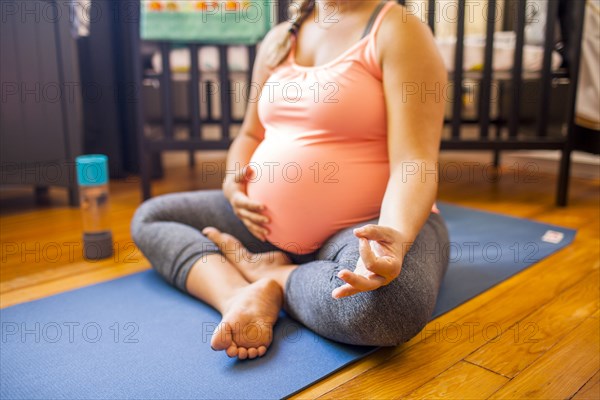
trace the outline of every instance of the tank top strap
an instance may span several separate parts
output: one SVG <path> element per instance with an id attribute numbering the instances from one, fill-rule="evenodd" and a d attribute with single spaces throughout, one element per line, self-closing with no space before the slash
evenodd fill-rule
<path id="1" fill-rule="evenodd" d="M 384 0 L 373 21 L 367 34 L 368 39 L 366 39 L 367 43 L 362 52 L 363 63 L 372 75 L 378 79 L 382 80 L 382 71 L 377 56 L 376 39 L 375 41 L 376 34 L 386 14 L 396 3 L 395 1 L 390 1 Z"/>
<path id="2" fill-rule="evenodd" d="M 372 23 L 370 20 L 367 27 L 369 31 L 364 33 L 369 34 L 374 35 L 377 31 L 382 22 L 385 15 L 389 9 L 397 2 L 393 1 L 383 0 L 378 6 L 374 13 L 375 14 Z"/>
<path id="3" fill-rule="evenodd" d="M 370 17 L 362 35 L 361 38 L 363 38 L 369 34 L 373 27 L 376 20 L 379 15 L 381 10 L 385 5 L 387 2 L 387 0 L 382 0 L 376 7 L 373 11 Z"/>

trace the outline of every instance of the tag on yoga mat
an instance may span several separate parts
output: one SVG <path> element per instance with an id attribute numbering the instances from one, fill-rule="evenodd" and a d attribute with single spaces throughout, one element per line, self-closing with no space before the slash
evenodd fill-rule
<path id="1" fill-rule="evenodd" d="M 273 343 L 264 358 L 242 361 L 229 359 L 221 352 L 212 351 L 209 344 L 210 334 L 219 321 L 219 314 L 210 307 L 168 285 L 152 270 L 0 310 L 1 334 L 0 359 L 0 399 L 121 399 L 128 398 L 177 399 L 269 399 L 289 396 L 371 353 L 375 348 L 342 345 L 320 337 L 286 316 L 276 326 Z M 450 251 L 451 263 L 442 286 L 435 312 L 436 316 L 453 308 L 570 243 L 575 235 L 573 230 L 445 204 L 438 204 L 450 230 L 451 244 Z M 558 245 L 541 240 L 548 229 L 565 235 Z"/>

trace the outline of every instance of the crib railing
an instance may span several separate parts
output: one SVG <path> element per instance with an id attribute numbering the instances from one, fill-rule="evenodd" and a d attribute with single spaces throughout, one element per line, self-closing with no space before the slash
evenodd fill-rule
<path id="1" fill-rule="evenodd" d="M 151 175 L 156 166 L 152 164 L 160 161 L 154 155 L 170 150 L 186 150 L 190 152 L 190 165 L 194 164 L 194 150 L 214 150 L 227 149 L 231 142 L 230 132 L 233 124 L 241 124 L 241 118 L 234 118 L 232 114 L 230 72 L 228 68 L 228 45 L 219 45 L 196 43 L 186 43 L 190 56 L 190 70 L 187 85 L 189 108 L 188 120 L 184 122 L 189 133 L 184 139 L 175 137 L 175 126 L 182 121 L 175 121 L 173 109 L 173 84 L 170 57 L 173 45 L 169 42 L 155 42 L 159 47 L 161 58 L 161 73 L 142 71 L 141 63 L 137 59 L 139 74 L 139 87 L 143 86 L 143 81 L 156 80 L 159 84 L 161 117 L 159 122 L 143 118 L 144 111 L 142 95 L 137 106 L 138 119 L 137 124 L 142 192 L 143 199 L 151 198 Z M 216 82 L 210 81 L 202 82 L 201 72 L 198 61 L 200 49 L 204 46 L 217 46 L 219 63 Z M 250 88 L 252 66 L 256 56 L 256 45 L 247 45 L 248 65 L 246 84 Z M 208 125 L 218 125 L 220 129 L 220 138 L 216 140 L 202 137 L 203 128 Z M 147 134 L 147 127 L 160 125 L 161 136 L 157 137 Z M 201 103 L 200 92 L 201 88 L 206 92 L 205 115 L 201 116 Z M 220 110 L 218 117 L 214 106 L 217 100 Z M 212 89 L 213 85 L 217 85 L 217 90 Z"/>
<path id="2" fill-rule="evenodd" d="M 463 67 L 466 2 L 459 0 L 456 21 L 457 38 L 453 73 L 449 74 L 453 85 L 452 112 L 451 117 L 446 121 L 451 127 L 450 137 L 443 139 L 441 149 L 479 150 L 493 150 L 495 154 L 494 163 L 498 166 L 500 150 L 559 150 L 561 154 L 556 199 L 556 204 L 562 206 L 567 204 L 570 157 L 573 143 L 574 117 L 576 93 L 578 79 L 580 50 L 585 2 L 572 2 L 575 18 L 575 30 L 572 34 L 569 69 L 552 70 L 552 53 L 555 47 L 554 38 L 558 14 L 559 0 L 548 0 L 548 5 L 542 66 L 541 71 L 533 76 L 539 83 L 539 94 L 537 98 L 537 111 L 535 136 L 519 137 L 523 79 L 523 58 L 527 4 L 525 0 L 507 0 L 505 6 L 505 27 L 507 24 L 508 6 L 514 9 L 514 26 L 516 41 L 512 71 L 508 74 L 494 73 L 493 66 L 495 23 L 497 19 L 498 1 L 494 0 L 487 0 L 486 31 L 483 70 L 479 73 L 465 72 Z M 564 134 L 559 137 L 549 135 L 548 125 L 553 81 L 568 83 L 568 97 L 566 103 L 566 115 L 564 123 Z M 504 84 L 510 83 L 511 90 L 509 94 L 511 99 L 508 121 L 501 118 L 491 119 L 490 112 L 492 85 L 494 81 Z M 478 79 L 479 101 L 476 120 L 466 120 L 462 114 L 463 81 L 465 77 Z M 479 124 L 479 134 L 477 138 L 468 140 L 461 137 L 462 128 L 469 123 Z M 440 1 L 428 0 L 428 25 L 434 30 L 435 10 Z M 503 137 L 501 132 L 507 122 L 508 137 Z M 491 138 L 490 128 L 493 124 L 496 128 L 495 138 Z"/>
<path id="3" fill-rule="evenodd" d="M 560 0 L 548 0 L 548 7 L 542 67 L 540 72 L 524 74 L 523 59 L 527 5 L 526 0 L 505 0 L 505 28 L 511 21 L 516 38 L 512 71 L 499 73 L 493 69 L 495 23 L 497 19 L 498 0 L 487 0 L 486 33 L 483 67 L 481 71 L 464 71 L 464 51 L 466 0 L 458 0 L 456 20 L 456 45 L 453 71 L 449 73 L 449 79 L 452 83 L 451 110 L 445 121 L 449 132 L 442 140 L 441 150 L 491 150 L 495 153 L 494 161 L 498 166 L 500 150 L 559 150 L 561 154 L 556 202 L 560 206 L 566 206 L 574 124 L 575 103 L 585 1 L 572 2 L 576 22 L 572 36 L 567 69 L 552 70 L 552 53 L 555 47 L 554 38 Z M 172 82 L 170 59 L 171 44 L 167 42 L 155 42 L 159 45 L 162 62 L 162 73 L 143 73 L 139 58 L 134 66 L 138 74 L 140 87 L 143 79 L 158 79 L 160 87 L 162 136 L 158 138 L 144 135 L 144 127 L 149 124 L 143 117 L 142 98 L 137 107 L 137 126 L 143 199 L 151 197 L 150 182 L 153 154 L 168 150 L 186 150 L 192 153 L 196 150 L 228 149 L 231 141 L 230 133 L 232 124 L 241 123 L 240 119 L 232 116 L 230 89 L 231 82 L 227 56 L 227 45 L 218 45 L 219 62 L 218 77 L 219 91 L 206 91 L 211 95 L 206 101 L 207 114 L 201 117 L 199 87 L 201 80 L 197 54 L 204 43 L 185 43 L 190 51 L 189 97 L 189 136 L 184 140 L 174 138 Z M 536 80 L 540 88 L 537 103 L 535 135 L 520 135 L 520 114 L 522 103 L 524 76 L 528 81 Z M 549 135 L 548 124 L 553 82 L 568 83 L 568 95 L 562 136 Z M 477 81 L 478 93 L 477 118 L 468 118 L 463 115 L 463 84 L 467 79 Z M 503 96 L 510 96 L 510 106 L 508 110 L 500 110 L 494 118 L 491 111 L 493 85 L 498 86 Z M 435 31 L 436 8 L 442 0 L 427 0 L 426 20 L 431 29 Z M 202 130 L 206 124 L 219 124 L 221 137 L 217 140 L 202 139 Z M 251 73 L 256 53 L 256 45 L 248 46 L 248 60 L 247 83 L 250 88 Z M 465 138 L 462 134 L 466 125 L 479 125 L 477 138 Z M 211 103 L 219 102 L 221 111 L 218 118 L 213 115 Z M 285 18 L 285 3 L 280 1 L 279 19 Z M 139 31 L 131 33 L 139 49 Z M 515 19 L 506 20 L 507 11 L 513 11 Z M 496 134 L 491 134 L 493 126 Z M 400 5 L 406 0 L 399 0 Z"/>
<path id="4" fill-rule="evenodd" d="M 242 122 L 241 118 L 235 118 L 232 114 L 231 81 L 230 72 L 228 68 L 228 45 L 221 45 L 190 43 L 184 45 L 189 49 L 190 59 L 190 70 L 187 85 L 189 108 L 188 118 L 185 122 L 190 131 L 187 140 L 176 140 L 174 132 L 175 119 L 173 109 L 173 83 L 170 60 L 170 53 L 172 49 L 172 44 L 168 42 L 158 42 L 161 59 L 161 73 L 147 72 L 142 74 L 142 78 L 146 80 L 158 80 L 159 86 L 161 109 L 160 123 L 163 133 L 160 139 L 155 138 L 148 143 L 148 149 L 153 151 L 170 150 L 227 149 L 230 143 L 229 133 L 233 124 L 238 124 Z M 200 49 L 204 46 L 217 47 L 219 63 L 216 82 L 210 80 L 202 82 L 201 72 L 198 61 Z M 202 129 L 205 124 L 220 125 L 221 135 L 220 140 L 207 140 L 202 138 Z M 248 59 L 247 63 L 250 67 L 246 73 L 245 87 L 250 87 L 251 79 L 251 67 L 254 63 L 256 55 L 256 45 L 246 45 Z M 201 89 L 206 93 L 205 115 L 201 117 L 201 102 L 200 93 Z M 214 107 L 215 101 L 219 101 L 220 111 L 218 117 Z M 146 121 L 155 125 L 157 121 Z M 212 85 L 217 85 L 217 89 L 212 89 Z"/>

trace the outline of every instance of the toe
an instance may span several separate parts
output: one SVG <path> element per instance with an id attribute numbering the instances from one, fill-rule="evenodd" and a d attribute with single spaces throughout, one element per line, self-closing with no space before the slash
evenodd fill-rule
<path id="1" fill-rule="evenodd" d="M 206 236 L 210 239 L 214 241 L 218 238 L 221 233 L 219 230 L 213 227 L 210 226 L 203 229 L 202 230 L 202 234 Z"/>
<path id="2" fill-rule="evenodd" d="M 258 356 L 261 357 L 265 354 L 267 349 L 266 346 L 260 346 L 257 351 L 258 352 Z"/>
<path id="3" fill-rule="evenodd" d="M 211 339 L 211 347 L 215 350 L 219 351 L 228 349 L 232 344 L 232 330 L 227 322 L 221 322 L 215 330 Z"/>
<path id="4" fill-rule="evenodd" d="M 238 358 L 241 360 L 243 360 L 247 358 L 248 356 L 248 352 L 246 348 L 242 347 L 238 347 Z"/>
<path id="5" fill-rule="evenodd" d="M 239 240 L 230 234 L 224 233 L 213 227 L 207 227 L 202 230 L 203 234 L 216 244 L 219 249 L 229 258 L 233 255 L 237 255 L 237 262 L 239 262 L 241 258 L 245 258 L 248 251 Z"/>
<path id="6" fill-rule="evenodd" d="M 231 358 L 236 357 L 238 354 L 238 349 L 234 342 L 226 351 L 227 356 Z"/>
<path id="7" fill-rule="evenodd" d="M 248 358 L 253 359 L 257 357 L 258 355 L 258 350 L 255 348 L 249 348 L 248 351 Z"/>

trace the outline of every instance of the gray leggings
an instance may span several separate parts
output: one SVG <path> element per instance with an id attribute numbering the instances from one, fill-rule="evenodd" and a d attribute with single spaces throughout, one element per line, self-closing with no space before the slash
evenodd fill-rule
<path id="1" fill-rule="evenodd" d="M 332 290 L 344 283 L 336 275 L 343 268 L 353 270 L 359 257 L 358 240 L 352 233 L 353 227 L 341 230 L 330 238 L 319 250 L 307 255 L 287 254 L 299 267 L 292 272 L 288 279 L 285 292 L 284 309 L 292 317 L 319 334 L 330 339 L 350 344 L 380 346 L 393 346 L 409 340 L 423 328 L 432 314 L 440 284 L 448 264 L 448 233 L 442 217 L 432 212 L 405 258 L 400 275 L 388 285 L 375 290 L 336 300 L 331 297 Z M 255 238 L 235 215 L 229 203 L 220 190 L 168 194 L 148 200 L 139 207 L 132 221 L 132 234 L 135 242 L 154 267 L 167 281 L 183 291 L 188 273 L 196 261 L 207 253 L 220 253 L 215 244 L 200 232 L 205 226 L 213 226 L 236 237 L 251 251 L 257 253 L 280 250 L 269 242 L 264 243 Z M 374 220 L 357 224 L 378 223 Z"/>

